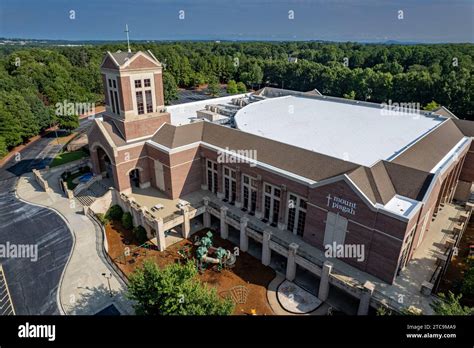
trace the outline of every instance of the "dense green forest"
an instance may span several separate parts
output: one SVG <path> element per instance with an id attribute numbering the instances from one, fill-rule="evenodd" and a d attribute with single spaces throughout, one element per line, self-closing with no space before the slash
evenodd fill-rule
<path id="1" fill-rule="evenodd" d="M 461 118 L 474 119 L 474 61 L 474 44 L 397 45 L 344 43 L 294 42 L 170 42 L 166 43 L 133 43 L 133 50 L 150 50 L 164 64 L 165 97 L 167 104 L 177 97 L 177 87 L 191 88 L 208 82 L 214 91 L 217 82 L 226 83 L 232 80 L 228 92 L 235 93 L 243 88 L 256 89 L 266 85 L 304 91 L 316 88 L 323 94 L 376 102 L 418 103 L 424 107 L 433 101 L 447 107 Z M 99 66 L 106 51 L 125 50 L 124 44 L 108 44 L 99 46 L 65 47 L 35 47 L 5 46 L 0 49 L 0 155 L 44 129 L 57 124 L 65 128 L 72 128 L 75 121 L 55 114 L 55 104 L 64 102 L 83 103 L 101 103 L 103 99 Z M 295 63 L 290 57 L 299 59 Z"/>

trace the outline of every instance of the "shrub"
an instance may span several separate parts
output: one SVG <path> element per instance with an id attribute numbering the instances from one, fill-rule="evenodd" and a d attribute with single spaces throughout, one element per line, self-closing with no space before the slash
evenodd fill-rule
<path id="1" fill-rule="evenodd" d="M 141 244 L 145 243 L 148 240 L 146 230 L 141 226 L 135 226 L 137 227 L 133 228 L 133 234 L 136 240 Z"/>
<path id="2" fill-rule="evenodd" d="M 474 294 L 474 265 L 471 264 L 469 270 L 465 273 L 463 282 L 461 287 L 461 291 L 463 295 L 468 296 L 473 296 Z"/>
<path id="3" fill-rule="evenodd" d="M 110 207 L 105 216 L 108 219 L 117 221 L 122 219 L 123 215 L 123 211 L 121 207 L 118 205 L 114 205 Z"/>
<path id="4" fill-rule="evenodd" d="M 108 218 L 106 217 L 107 216 L 101 213 L 97 213 L 96 216 L 100 223 L 105 226 L 108 222 Z"/>
<path id="5" fill-rule="evenodd" d="M 121 219 L 122 225 L 125 229 L 130 230 L 133 228 L 133 219 L 131 214 L 127 212 L 123 214 Z"/>

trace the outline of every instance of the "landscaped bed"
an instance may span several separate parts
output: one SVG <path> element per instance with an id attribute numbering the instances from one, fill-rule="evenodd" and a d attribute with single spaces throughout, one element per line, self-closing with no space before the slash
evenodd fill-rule
<path id="1" fill-rule="evenodd" d="M 216 289 L 220 296 L 233 298 L 235 302 L 245 301 L 245 303 L 236 303 L 234 314 L 251 314 L 253 309 L 257 315 L 269 315 L 273 314 L 267 300 L 267 287 L 269 283 L 275 276 L 274 270 L 269 267 L 262 265 L 260 261 L 247 253 L 240 252 L 233 268 L 220 271 L 208 268 L 199 274 L 199 280 Z M 190 240 L 183 240 L 169 247 L 162 253 L 148 243 L 148 247 L 139 247 L 139 243 L 134 240 L 133 233 L 122 226 L 120 222 L 113 221 L 105 225 L 109 254 L 123 272 L 127 275 L 131 274 L 136 268 L 142 266 L 144 259 L 152 259 L 160 268 L 172 263 L 185 261 L 179 252 L 186 247 L 191 248 L 191 255 L 195 256 L 196 247 Z M 213 235 L 213 245 L 234 252 L 235 245 L 228 241 L 221 239 L 215 231 L 211 231 Z M 193 234 L 192 238 L 204 236 L 209 230 L 205 229 Z M 127 247 L 130 252 L 130 256 L 123 256 Z"/>
<path id="2" fill-rule="evenodd" d="M 77 160 L 82 158 L 88 156 L 88 155 L 83 149 L 71 152 L 63 152 L 57 155 L 53 160 L 50 165 L 50 167 L 54 167 L 57 166 Z"/>

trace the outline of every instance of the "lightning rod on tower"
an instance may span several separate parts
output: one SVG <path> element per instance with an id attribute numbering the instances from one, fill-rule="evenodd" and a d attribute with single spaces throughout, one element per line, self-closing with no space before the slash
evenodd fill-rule
<path id="1" fill-rule="evenodd" d="M 126 24 L 126 28 L 125 30 L 127 37 L 127 42 L 128 52 L 131 53 L 129 38 L 129 33 L 128 24 Z"/>

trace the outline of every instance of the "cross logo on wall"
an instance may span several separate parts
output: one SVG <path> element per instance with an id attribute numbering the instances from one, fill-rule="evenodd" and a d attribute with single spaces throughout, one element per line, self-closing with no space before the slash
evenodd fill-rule
<path id="1" fill-rule="evenodd" d="M 326 197 L 328 201 L 327 202 L 327 206 L 331 205 L 330 204 L 330 200 L 331 202 L 332 197 L 329 193 L 327 197 Z"/>

